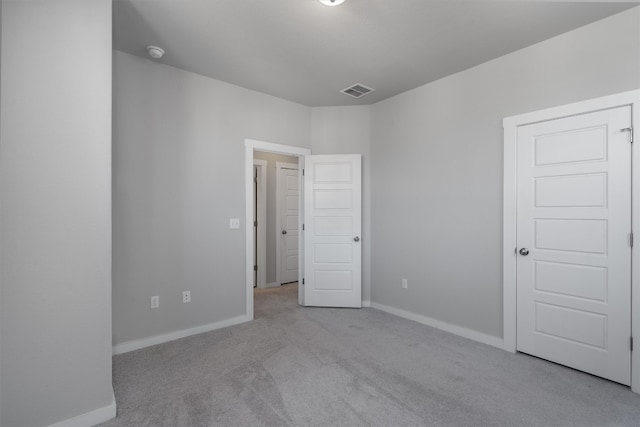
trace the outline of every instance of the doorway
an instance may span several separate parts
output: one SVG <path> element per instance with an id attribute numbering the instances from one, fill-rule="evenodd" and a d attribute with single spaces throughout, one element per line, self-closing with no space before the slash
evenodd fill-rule
<path id="1" fill-rule="evenodd" d="M 253 178 L 254 151 L 297 157 L 299 166 L 298 177 L 298 182 L 299 188 L 302 188 L 302 176 L 300 172 L 304 166 L 304 156 L 312 154 L 310 149 L 271 143 L 255 140 L 245 139 L 245 176 L 249 178 L 245 183 L 246 205 L 245 218 L 249 219 L 253 218 L 254 210 L 253 190 L 254 186 Z M 253 260 L 255 255 L 254 251 L 253 222 L 249 220 L 246 223 L 246 238 L 245 242 L 246 256 L 246 315 L 249 320 L 253 320 L 254 316 L 253 303 L 253 287 L 254 267 Z M 299 258 L 298 265 L 298 279 L 300 283 L 304 270 L 303 261 L 303 236 L 301 232 L 298 237 Z M 303 211 L 302 201 L 302 197 L 300 197 L 298 203 L 300 216 Z M 298 294 L 299 303 L 302 303 L 302 293 Z"/>
<path id="2" fill-rule="evenodd" d="M 254 270 L 258 277 L 256 288 L 263 289 L 277 287 L 285 283 L 297 282 L 298 278 L 298 201 L 298 157 L 268 152 L 254 151 L 254 166 L 259 172 L 254 186 L 260 185 L 263 191 L 257 193 L 262 196 L 254 199 L 254 211 L 259 213 L 261 218 L 254 220 L 254 252 L 258 255 Z"/>
<path id="3" fill-rule="evenodd" d="M 253 259 L 254 255 L 253 224 L 252 218 L 254 206 L 253 187 L 253 172 L 254 150 L 298 156 L 297 186 L 299 194 L 298 201 L 298 219 L 292 219 L 298 226 L 298 303 L 302 305 L 326 307 L 343 307 L 362 308 L 361 254 L 362 224 L 361 202 L 362 194 L 361 177 L 362 156 L 358 154 L 324 155 L 311 155 L 310 150 L 306 149 L 245 139 L 246 251 L 246 318 L 253 320 Z M 305 162 L 309 166 L 305 179 Z"/>

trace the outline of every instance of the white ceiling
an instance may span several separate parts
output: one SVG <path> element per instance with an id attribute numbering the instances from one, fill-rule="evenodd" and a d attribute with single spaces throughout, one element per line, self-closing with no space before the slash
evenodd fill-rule
<path id="1" fill-rule="evenodd" d="M 519 1 L 347 0 L 342 6 L 326 7 L 316 0 L 114 0 L 114 48 L 146 58 L 145 46 L 151 44 L 164 48 L 167 53 L 161 62 L 166 64 L 310 106 L 326 106 L 370 104 L 487 61 L 635 6 L 637 2 L 595 2 Z M 338 92 L 355 83 L 362 83 L 376 90 L 356 100 Z"/>

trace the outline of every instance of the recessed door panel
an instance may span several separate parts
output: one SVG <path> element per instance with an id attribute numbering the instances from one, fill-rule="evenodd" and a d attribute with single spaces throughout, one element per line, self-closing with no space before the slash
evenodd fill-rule
<path id="1" fill-rule="evenodd" d="M 536 303 L 535 313 L 536 317 L 536 331 L 539 333 L 603 349 L 606 349 L 606 315 L 559 306 L 541 303 Z"/>
<path id="2" fill-rule="evenodd" d="M 339 244 L 335 243 L 325 243 L 323 244 L 316 244 L 314 247 L 314 261 L 317 263 L 325 263 L 329 264 L 334 263 L 345 263 L 349 264 L 353 262 L 352 251 L 352 247 L 351 243 L 343 243 Z"/>
<path id="3" fill-rule="evenodd" d="M 567 131 L 554 132 L 544 135 L 534 136 L 535 158 L 535 166 L 557 165 L 571 163 L 602 161 L 607 159 L 607 126 L 598 126 L 594 127 Z"/>
<path id="4" fill-rule="evenodd" d="M 315 232 L 316 236 L 350 236 L 354 235 L 353 224 L 353 219 L 351 216 L 345 217 L 323 216 L 314 218 Z"/>
<path id="5" fill-rule="evenodd" d="M 606 267 L 562 263 L 543 261 L 534 261 L 535 267 L 535 289 L 540 291 L 599 301 L 606 301 L 607 293 L 607 281 L 608 273 Z"/>
<path id="6" fill-rule="evenodd" d="M 331 190 L 333 189 L 316 189 L 313 193 L 314 204 L 313 209 L 330 209 L 334 210 L 339 209 L 352 209 L 352 201 L 353 195 L 350 189 L 345 190 L 341 189 Z"/>
<path id="7" fill-rule="evenodd" d="M 319 163 L 314 165 L 313 168 L 314 178 L 317 183 L 350 183 L 352 180 L 352 170 L 353 168 L 351 162 L 331 162 L 329 163 Z"/>
<path id="8" fill-rule="evenodd" d="M 606 220 L 564 219 L 535 219 L 535 249 L 546 249 L 560 251 L 568 251 L 599 254 L 605 254 L 607 249 L 607 224 Z"/>
<path id="9" fill-rule="evenodd" d="M 598 174 L 587 174 L 563 176 L 545 177 L 535 179 L 535 207 L 606 207 L 606 193 L 607 189 L 606 180 L 606 173 Z"/>
<path id="10" fill-rule="evenodd" d="M 317 291 L 338 291 L 342 292 L 347 291 L 351 291 L 353 286 L 352 275 L 352 271 L 321 271 L 314 271 L 314 286 Z"/>

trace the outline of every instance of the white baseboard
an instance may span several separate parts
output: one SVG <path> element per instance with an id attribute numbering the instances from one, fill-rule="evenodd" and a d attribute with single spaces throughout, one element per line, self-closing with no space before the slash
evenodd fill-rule
<path id="1" fill-rule="evenodd" d="M 113 354 L 116 355 L 125 353 L 151 346 L 171 341 L 189 336 L 207 332 L 247 322 L 251 320 L 247 315 L 243 315 L 213 323 L 196 327 L 163 334 L 126 342 L 119 344 L 113 346 Z"/>
<path id="2" fill-rule="evenodd" d="M 476 331 L 455 325 L 442 321 L 425 316 L 413 313 L 385 305 L 374 302 L 372 302 L 371 307 L 378 309 L 382 311 L 426 325 L 457 335 L 492 346 L 503 349 L 503 339 Z"/>
<path id="3" fill-rule="evenodd" d="M 282 286 L 278 283 L 276 282 L 273 282 L 265 284 L 263 288 L 267 289 L 268 288 L 273 288 Z"/>
<path id="4" fill-rule="evenodd" d="M 371 301 L 369 300 L 363 300 L 362 303 L 362 307 L 366 308 L 371 307 Z"/>
<path id="5" fill-rule="evenodd" d="M 50 427 L 88 427 L 97 425 L 116 417 L 116 404 L 115 397 L 112 393 L 112 402 L 108 405 L 63 421 L 58 422 L 49 426 Z"/>

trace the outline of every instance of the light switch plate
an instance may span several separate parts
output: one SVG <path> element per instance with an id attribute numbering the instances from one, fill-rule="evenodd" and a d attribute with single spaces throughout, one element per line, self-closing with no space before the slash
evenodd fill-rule
<path id="1" fill-rule="evenodd" d="M 230 218 L 229 227 L 231 229 L 239 229 L 240 227 L 240 219 L 238 218 Z"/>

